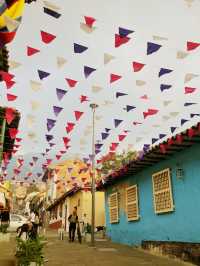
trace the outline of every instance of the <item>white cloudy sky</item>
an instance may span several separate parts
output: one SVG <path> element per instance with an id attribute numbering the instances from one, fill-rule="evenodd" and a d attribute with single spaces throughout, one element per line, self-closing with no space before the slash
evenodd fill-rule
<path id="1" fill-rule="evenodd" d="M 67 136 L 71 137 L 70 148 L 64 158 L 78 154 L 82 157 L 87 157 L 91 152 L 91 131 L 86 128 L 91 125 L 92 117 L 89 105 L 93 101 L 99 104 L 96 122 L 96 139 L 104 144 L 99 157 L 107 153 L 112 142 L 119 142 L 118 135 L 123 134 L 125 129 L 130 131 L 124 141 L 120 143 L 117 151 L 127 150 L 129 143 L 137 150 L 142 148 L 144 144 L 152 144 L 152 138 L 158 138 L 159 134 L 171 135 L 170 127 L 177 127 L 175 134 L 199 121 L 198 115 L 191 119 L 190 113 L 199 113 L 200 94 L 198 89 L 200 78 L 197 77 L 184 84 L 185 75 L 189 73 L 199 75 L 200 48 L 187 52 L 187 41 L 200 42 L 199 35 L 200 15 L 200 0 L 192 1 L 190 8 L 185 0 L 164 1 L 158 0 L 92 0 L 76 0 L 72 1 L 60 0 L 48 0 L 53 4 L 60 7 L 60 12 L 62 16 L 58 19 L 52 18 L 43 12 L 43 1 L 38 1 L 26 7 L 22 22 L 15 39 L 9 46 L 11 60 L 21 63 L 20 67 L 10 70 L 15 76 L 16 85 L 9 91 L 19 97 L 13 102 L 6 102 L 6 87 L 1 83 L 1 105 L 16 107 L 20 111 L 22 116 L 19 129 L 19 135 L 23 140 L 19 154 L 23 154 L 30 163 L 32 154 L 44 152 L 48 145 L 45 138 L 47 133 L 46 118 L 57 119 L 56 126 L 48 133 L 54 135 L 53 142 L 57 144 L 45 157 L 41 159 L 36 167 L 38 171 L 41 163 L 47 158 L 53 159 L 58 152 L 64 149 L 62 137 Z M 119 27 L 133 30 L 130 41 L 116 49 L 113 43 Z M 86 33 L 80 27 L 80 23 L 84 22 L 84 16 L 90 16 L 95 18 L 94 29 L 93 33 Z M 41 39 L 40 30 L 56 35 L 56 39 L 49 44 L 44 44 Z M 151 55 L 147 55 L 147 42 L 152 42 L 162 45 L 160 49 Z M 75 54 L 73 48 L 74 42 L 89 47 L 83 54 Z M 68 91 L 61 102 L 56 98 L 56 87 Z M 145 67 L 139 72 L 133 72 L 132 61 L 144 63 Z M 84 65 L 98 69 L 86 79 L 83 70 Z M 42 88 L 37 93 L 31 89 L 30 80 L 42 83 Z M 41 82 L 37 73 L 38 68 L 52 74 Z M 67 122 L 75 122 L 77 127 L 68 135 L 65 129 Z M 159 68 L 168 68 L 174 70 L 171 73 L 158 78 Z M 77 87 L 71 89 L 66 83 L 65 78 L 70 78 L 78 81 Z M 30 57 L 26 56 L 28 45 L 41 51 Z M 145 119 L 143 115 L 149 109 L 158 109 L 158 113 Z M 64 57 L 68 62 L 61 68 L 57 67 L 57 57 Z M 110 73 L 121 75 L 122 79 L 110 84 Z M 100 133 L 105 132 L 105 128 L 111 128 L 110 136 L 103 142 Z M 104 65 L 104 52 L 116 57 L 110 62 Z M 65 108 L 56 118 L 53 112 L 53 106 L 59 106 Z M 75 109 L 85 113 L 77 123 L 74 115 Z M 184 94 L 186 86 L 196 88 L 196 92 L 189 94 Z M 40 106 L 35 112 L 31 107 L 31 101 L 39 102 Z M 172 85 L 171 89 L 161 92 L 160 84 Z M 90 101 L 80 104 L 80 95 L 87 95 Z M 127 105 L 136 106 L 134 110 L 127 113 L 124 109 Z M 28 123 L 28 115 L 34 116 L 34 122 L 31 127 Z M 114 127 L 114 119 L 124 120 L 118 127 Z M 37 135 L 33 141 L 27 136 L 31 131 Z M 97 85 L 103 89 L 98 92 L 94 93 L 92 87 Z M 116 98 L 116 92 L 121 92 L 129 95 Z M 145 81 L 146 85 L 140 86 L 136 85 L 137 80 Z M 191 120 L 181 127 L 181 119 Z M 162 40 L 155 40 L 153 36 L 159 36 L 165 38 Z M 177 53 L 182 54 L 186 57 L 182 59 L 177 58 Z M 184 103 L 197 103 L 185 108 Z M 133 121 L 143 123 L 134 127 Z M 148 95 L 148 99 L 141 99 L 143 95 Z M 105 101 L 109 101 L 113 104 L 106 105 Z M 80 145 L 80 141 L 84 141 L 85 145 Z"/>

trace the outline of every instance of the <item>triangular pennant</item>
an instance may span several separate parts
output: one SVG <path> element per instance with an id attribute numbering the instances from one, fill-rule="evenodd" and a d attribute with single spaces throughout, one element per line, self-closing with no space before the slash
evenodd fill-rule
<path id="1" fill-rule="evenodd" d="M 75 111 L 75 113 L 74 111 L 76 120 L 77 122 L 84 113 L 79 111 Z"/>
<path id="2" fill-rule="evenodd" d="M 6 120 L 6 122 L 10 125 L 15 118 L 15 113 L 13 109 L 11 108 L 6 108 L 5 116 Z"/>
<path id="3" fill-rule="evenodd" d="M 9 89 L 13 87 L 13 85 L 17 82 L 10 80 L 9 80 L 5 81 L 5 82 L 7 89 Z"/>
<path id="4" fill-rule="evenodd" d="M 77 53 L 82 53 L 88 49 L 88 47 L 75 43 L 74 44 L 74 52 Z"/>
<path id="5" fill-rule="evenodd" d="M 56 91 L 57 97 L 59 101 L 62 100 L 62 99 L 65 95 L 67 92 L 67 91 L 57 88 L 56 87 Z"/>
<path id="6" fill-rule="evenodd" d="M 185 94 L 190 94 L 196 91 L 196 88 L 189 87 L 185 87 Z"/>
<path id="7" fill-rule="evenodd" d="M 11 60 L 9 60 L 9 69 L 11 70 L 17 68 L 21 66 L 21 63 Z"/>
<path id="8" fill-rule="evenodd" d="M 110 135 L 107 133 L 103 133 L 105 132 L 101 133 L 102 139 L 103 140 L 104 140 Z"/>
<path id="9" fill-rule="evenodd" d="M 96 69 L 86 66 L 84 66 L 84 74 L 85 78 L 88 78 L 95 70 L 96 72 Z"/>
<path id="10" fill-rule="evenodd" d="M 39 52 L 41 51 L 37 49 L 29 46 L 27 46 L 27 56 L 31 56 Z"/>
<path id="11" fill-rule="evenodd" d="M 165 90 L 169 90 L 172 86 L 173 85 L 161 84 L 160 87 L 161 92 L 163 92 Z"/>
<path id="12" fill-rule="evenodd" d="M 179 112 L 170 112 L 170 116 L 175 117 L 179 115 Z"/>
<path id="13" fill-rule="evenodd" d="M 169 101 L 163 101 L 163 105 L 166 106 L 167 106 L 173 101 L 167 100 Z"/>
<path id="14" fill-rule="evenodd" d="M 41 35 L 42 41 L 46 44 L 48 44 L 52 42 L 56 37 L 55 35 L 45 32 L 46 31 L 41 31 Z"/>
<path id="15" fill-rule="evenodd" d="M 126 108 L 125 108 L 127 112 L 128 112 L 136 108 L 135 106 L 126 105 Z"/>
<path id="16" fill-rule="evenodd" d="M 185 104 L 184 102 L 184 105 L 185 107 L 197 104 L 197 103 L 186 102 Z"/>
<path id="17" fill-rule="evenodd" d="M 167 134 L 159 134 L 159 138 L 161 139 L 167 136 L 165 135 Z"/>
<path id="18" fill-rule="evenodd" d="M 147 42 L 147 55 L 149 55 L 159 50 L 162 46 L 163 45 L 155 44 L 157 43 Z"/>
<path id="19" fill-rule="evenodd" d="M 57 57 L 57 67 L 60 68 L 67 63 L 67 60 L 65 58 L 61 57 Z"/>
<path id="20" fill-rule="evenodd" d="M 199 47 L 200 45 L 200 43 L 188 41 L 187 44 L 187 51 L 190 51 L 195 49 Z"/>
<path id="21" fill-rule="evenodd" d="M 47 135 L 46 133 L 46 139 L 48 142 L 52 140 L 54 138 L 53 135 Z"/>
<path id="22" fill-rule="evenodd" d="M 123 96 L 127 96 L 129 94 L 118 92 L 116 94 L 116 98 Z"/>
<path id="23" fill-rule="evenodd" d="M 49 131 L 55 126 L 56 120 L 51 119 L 47 119 L 47 130 Z"/>
<path id="24" fill-rule="evenodd" d="M 62 107 L 54 106 L 53 105 L 53 109 L 55 116 L 58 116 L 59 114 L 63 109 Z"/>
<path id="25" fill-rule="evenodd" d="M 49 143 L 49 146 L 52 147 L 56 145 L 55 143 Z"/>
<path id="26" fill-rule="evenodd" d="M 7 94 L 7 100 L 9 101 L 13 101 L 17 99 L 17 96 L 12 94 Z"/>
<path id="27" fill-rule="evenodd" d="M 185 124 L 185 123 L 189 121 L 190 120 L 185 119 L 181 119 L 181 126 Z"/>
<path id="28" fill-rule="evenodd" d="M 61 155 L 56 155 L 56 159 L 59 160 L 61 160 L 59 159 L 63 156 Z"/>
<path id="29" fill-rule="evenodd" d="M 110 83 L 112 83 L 122 78 L 122 76 L 115 74 L 110 74 Z"/>
<path id="30" fill-rule="evenodd" d="M 66 147 L 70 141 L 71 140 L 67 137 L 63 137 L 63 140 Z"/>
<path id="31" fill-rule="evenodd" d="M 9 128 L 9 134 L 11 138 L 11 139 L 15 139 L 15 138 L 19 131 L 15 128 Z"/>
<path id="32" fill-rule="evenodd" d="M 158 138 L 152 138 L 152 144 L 153 144 L 159 140 Z"/>
<path id="33" fill-rule="evenodd" d="M 120 34 L 115 34 L 115 48 L 117 48 L 126 43 L 131 39 L 129 37 L 125 37 L 118 35 Z"/>
<path id="34" fill-rule="evenodd" d="M 109 128 L 105 128 L 106 133 L 107 132 L 110 132 L 111 129 Z"/>
<path id="35" fill-rule="evenodd" d="M 55 11 L 59 11 L 61 8 L 60 7 L 55 5 L 48 1 L 44 0 L 43 2 L 46 7 L 51 9 Z"/>
<path id="36" fill-rule="evenodd" d="M 73 129 L 75 125 L 75 123 L 68 122 L 67 125 L 66 129 L 67 133 L 70 133 Z"/>
<path id="37" fill-rule="evenodd" d="M 137 62 L 132 62 L 133 70 L 134 72 L 138 72 L 143 69 L 143 68 L 145 65 L 145 64 Z"/>
<path id="38" fill-rule="evenodd" d="M 172 72 L 174 70 L 164 68 L 160 68 L 160 70 L 158 76 L 160 77 L 166 74 L 168 74 Z"/>
<path id="39" fill-rule="evenodd" d="M 120 142 L 124 140 L 125 139 L 127 135 L 118 135 L 118 138 Z"/>
<path id="40" fill-rule="evenodd" d="M 96 28 L 94 27 L 90 27 L 84 23 L 80 23 L 80 27 L 85 33 L 89 33 L 89 34 L 93 32 Z"/>
<path id="41" fill-rule="evenodd" d="M 147 83 L 145 81 L 141 80 L 136 80 L 136 85 L 139 86 L 143 86 Z"/>
<path id="42" fill-rule="evenodd" d="M 199 76 L 200 75 L 189 73 L 188 72 L 185 76 L 184 83 L 186 83 L 190 81 L 194 78 Z"/>
<path id="43" fill-rule="evenodd" d="M 33 111 L 38 109 L 40 107 L 40 103 L 35 101 L 31 101 L 30 104 L 31 102 L 31 107 Z"/>
<path id="44" fill-rule="evenodd" d="M 172 127 L 170 128 L 172 135 L 174 133 L 177 128 L 178 127 Z"/>
<path id="45" fill-rule="evenodd" d="M 197 114 L 193 113 L 191 114 L 190 115 L 191 119 L 192 118 L 196 116 L 200 116 L 200 114 L 196 113 Z"/>
<path id="46" fill-rule="evenodd" d="M 43 85 L 39 82 L 38 82 L 31 80 L 30 83 L 31 89 L 36 92 L 40 90 L 42 86 Z"/>
<path id="47" fill-rule="evenodd" d="M 187 57 L 188 55 L 189 54 L 184 51 L 178 51 L 177 53 L 177 57 L 176 55 L 177 59 L 183 59 Z"/>
<path id="48" fill-rule="evenodd" d="M 153 36 L 153 40 L 156 41 L 163 41 L 164 39 L 164 41 L 168 40 L 168 38 L 160 36 L 154 35 Z"/>
<path id="49" fill-rule="evenodd" d="M 68 84 L 71 88 L 75 87 L 78 81 L 67 78 L 64 80 L 66 80 Z"/>
<path id="50" fill-rule="evenodd" d="M 114 119 L 114 122 L 115 128 L 119 126 L 123 121 L 124 120 Z"/>
<path id="51" fill-rule="evenodd" d="M 93 25 L 96 20 L 95 18 L 87 16 L 84 16 L 85 22 L 88 27 L 92 28 Z"/>
<path id="52" fill-rule="evenodd" d="M 148 96 L 146 94 L 140 97 L 140 98 L 144 100 L 148 100 Z"/>
<path id="53" fill-rule="evenodd" d="M 38 74 L 41 81 L 42 80 L 50 75 L 50 73 L 40 70 L 38 70 Z"/>
<path id="54" fill-rule="evenodd" d="M 89 101 L 87 96 L 83 95 L 81 95 L 80 100 L 81 103 Z"/>
<path id="55" fill-rule="evenodd" d="M 58 14 L 58 12 L 46 7 L 43 8 L 44 12 L 45 13 L 53 17 L 58 19 L 61 15 L 59 12 Z"/>
<path id="56" fill-rule="evenodd" d="M 123 37 L 126 37 L 130 34 L 134 32 L 135 31 L 127 29 L 120 27 L 119 28 L 119 35 Z"/>
<path id="57" fill-rule="evenodd" d="M 115 57 L 107 53 L 104 53 L 104 65 L 108 64 L 111 60 L 115 59 Z"/>

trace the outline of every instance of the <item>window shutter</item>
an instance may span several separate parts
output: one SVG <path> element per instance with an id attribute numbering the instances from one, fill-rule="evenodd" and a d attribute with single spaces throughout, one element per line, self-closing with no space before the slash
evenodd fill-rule
<path id="1" fill-rule="evenodd" d="M 109 207 L 110 219 L 110 223 L 118 223 L 119 221 L 119 217 L 118 210 L 119 212 L 118 203 L 118 193 L 114 193 L 110 195 L 109 200 Z"/>
<path id="2" fill-rule="evenodd" d="M 153 189 L 154 205 L 155 213 L 159 214 L 160 213 L 164 213 L 169 212 L 174 210 L 173 199 L 172 195 L 171 176 L 170 169 L 165 169 L 165 170 L 158 172 L 152 175 Z"/>
<path id="3" fill-rule="evenodd" d="M 126 190 L 126 201 L 127 213 L 127 217 L 128 221 L 134 221 L 139 219 L 139 211 L 138 200 L 138 196 L 137 185 L 133 185 L 135 186 L 128 187 Z"/>

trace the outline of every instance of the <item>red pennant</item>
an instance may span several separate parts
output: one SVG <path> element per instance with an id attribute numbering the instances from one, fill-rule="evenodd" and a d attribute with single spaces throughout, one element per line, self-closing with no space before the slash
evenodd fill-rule
<path id="1" fill-rule="evenodd" d="M 20 145 L 16 145 L 15 143 L 14 147 L 17 149 L 21 146 Z"/>
<path id="2" fill-rule="evenodd" d="M 126 135 L 118 135 L 119 141 L 123 141 L 125 139 Z"/>
<path id="3" fill-rule="evenodd" d="M 21 142 L 22 138 L 16 138 L 17 143 L 18 142 Z"/>
<path id="4" fill-rule="evenodd" d="M 75 114 L 76 121 L 78 121 L 83 114 L 83 112 L 77 111 L 74 112 Z"/>
<path id="5" fill-rule="evenodd" d="M 61 155 L 56 155 L 56 159 L 59 160 L 61 160 L 59 159 L 63 156 Z"/>
<path id="6" fill-rule="evenodd" d="M 30 162 L 29 164 L 32 168 L 34 164 L 33 163 L 33 162 Z"/>
<path id="7" fill-rule="evenodd" d="M 132 63 L 134 72 L 138 72 L 146 65 L 138 62 L 134 62 Z"/>
<path id="8" fill-rule="evenodd" d="M 185 87 L 185 94 L 189 94 L 195 92 L 196 90 L 196 88 L 189 87 Z"/>
<path id="9" fill-rule="evenodd" d="M 123 77 L 115 74 L 110 74 L 110 83 L 114 82 L 122 78 Z"/>
<path id="10" fill-rule="evenodd" d="M 15 116 L 14 110 L 11 108 L 6 108 L 5 117 L 8 124 L 10 125 L 13 120 L 14 120 Z"/>
<path id="11" fill-rule="evenodd" d="M 38 49 L 27 46 L 27 56 L 31 56 L 39 52 L 41 51 L 39 50 Z"/>
<path id="12" fill-rule="evenodd" d="M 119 47 L 123 44 L 127 43 L 130 39 L 129 37 L 125 36 L 121 36 L 117 34 L 115 34 L 115 48 Z"/>
<path id="13" fill-rule="evenodd" d="M 42 31 L 41 32 L 42 41 L 46 44 L 48 44 L 52 42 L 56 37 L 55 35 Z"/>
<path id="14" fill-rule="evenodd" d="M 160 150 L 162 153 L 166 153 L 166 145 L 162 144 L 160 144 Z"/>
<path id="15" fill-rule="evenodd" d="M 29 177 L 32 176 L 32 172 L 30 172 L 26 175 Z"/>
<path id="16" fill-rule="evenodd" d="M 46 159 L 47 163 L 47 165 L 51 164 L 52 160 L 53 159 Z"/>
<path id="17" fill-rule="evenodd" d="M 17 99 L 17 96 L 16 95 L 8 94 L 7 95 L 7 100 L 9 101 L 13 101 Z"/>
<path id="18" fill-rule="evenodd" d="M 75 125 L 74 123 L 68 122 L 67 125 L 66 129 L 67 133 L 70 133 L 73 129 Z"/>
<path id="19" fill-rule="evenodd" d="M 88 101 L 88 97 L 83 95 L 81 95 L 80 100 L 81 103 Z"/>
<path id="20" fill-rule="evenodd" d="M 119 144 L 120 143 L 111 143 L 110 150 L 115 150 Z"/>
<path id="21" fill-rule="evenodd" d="M 13 85 L 17 82 L 10 80 L 5 80 L 5 82 L 7 89 L 9 89 L 13 87 Z"/>
<path id="22" fill-rule="evenodd" d="M 63 137 L 63 140 L 66 147 L 67 145 L 70 141 L 71 140 L 67 137 Z"/>
<path id="23" fill-rule="evenodd" d="M 195 134 L 195 130 L 191 128 L 189 129 L 188 130 L 188 135 L 191 139 Z"/>
<path id="24" fill-rule="evenodd" d="M 78 81 L 67 78 L 66 79 L 66 80 L 68 84 L 71 88 L 75 87 L 75 85 L 76 85 Z"/>
<path id="25" fill-rule="evenodd" d="M 66 152 L 67 151 L 62 151 L 64 150 L 60 151 L 61 154 L 65 154 Z"/>
<path id="26" fill-rule="evenodd" d="M 169 138 L 167 142 L 168 144 L 168 146 L 170 146 L 174 143 L 173 138 Z"/>
<path id="27" fill-rule="evenodd" d="M 195 49 L 200 46 L 200 43 L 192 42 L 188 41 L 187 44 L 187 51 L 190 51 Z"/>
<path id="28" fill-rule="evenodd" d="M 18 130 L 15 128 L 9 128 L 9 134 L 11 138 L 11 139 L 15 139 L 16 135 L 18 134 Z"/>
<path id="29" fill-rule="evenodd" d="M 176 136 L 176 141 L 180 144 L 181 144 L 183 140 L 183 136 L 180 134 Z"/>
<path id="30" fill-rule="evenodd" d="M 8 81 L 12 80 L 15 76 L 12 74 L 4 71 L 0 71 L 0 75 L 2 76 L 3 81 Z"/>
<path id="31" fill-rule="evenodd" d="M 96 20 L 96 19 L 92 17 L 84 16 L 85 22 L 88 27 L 92 28 L 93 24 Z"/>
<path id="32" fill-rule="evenodd" d="M 12 154 L 14 154 L 19 150 L 14 150 L 13 149 Z"/>

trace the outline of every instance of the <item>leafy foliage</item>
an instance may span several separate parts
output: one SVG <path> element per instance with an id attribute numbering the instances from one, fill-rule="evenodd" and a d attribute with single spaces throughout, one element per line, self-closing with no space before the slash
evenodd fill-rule
<path id="1" fill-rule="evenodd" d="M 34 240 L 30 239 L 29 239 L 25 241 L 18 237 L 16 238 L 17 244 L 17 249 L 16 256 L 18 260 L 18 266 L 29 266 L 30 264 L 30 262 L 36 262 L 36 265 L 40 266 L 43 265 L 44 261 L 43 251 L 44 245 L 43 241 L 44 239 L 39 237 Z"/>
<path id="2" fill-rule="evenodd" d="M 128 164 L 132 161 L 136 159 L 137 155 L 138 154 L 134 151 L 129 151 L 126 153 L 118 154 L 114 154 L 108 155 L 102 158 L 101 167 L 100 169 L 102 174 L 105 175 L 106 175 L 114 171 L 116 171 L 122 168 Z"/>
<path id="3" fill-rule="evenodd" d="M 7 233 L 7 230 L 9 225 L 7 224 L 1 224 L 0 227 L 0 233 L 4 233 L 3 234 Z"/>

